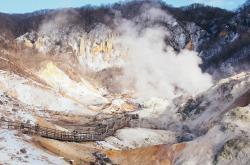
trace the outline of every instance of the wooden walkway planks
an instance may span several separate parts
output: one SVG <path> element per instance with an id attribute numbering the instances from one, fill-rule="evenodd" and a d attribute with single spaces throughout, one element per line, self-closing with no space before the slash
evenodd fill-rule
<path id="1" fill-rule="evenodd" d="M 46 127 L 43 127 L 39 125 L 32 125 L 32 124 L 15 121 L 6 120 L 3 118 L 0 119 L 0 127 L 9 129 L 13 129 L 18 130 L 25 134 L 34 135 L 40 136 L 46 138 L 58 140 L 62 141 L 75 142 L 97 141 L 104 140 L 106 137 L 111 136 L 116 132 L 116 130 L 129 126 L 129 122 L 134 119 L 138 119 L 138 115 L 132 115 L 124 114 L 117 117 L 116 116 L 111 118 L 106 119 L 99 121 L 97 121 L 91 125 L 85 126 L 80 130 L 69 132 L 59 130 Z"/>

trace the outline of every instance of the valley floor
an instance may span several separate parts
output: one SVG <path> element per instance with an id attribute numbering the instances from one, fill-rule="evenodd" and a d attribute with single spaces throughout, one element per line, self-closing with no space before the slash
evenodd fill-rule
<path id="1" fill-rule="evenodd" d="M 196 96 L 182 95 L 171 100 L 158 98 L 141 99 L 132 97 L 132 94 L 110 94 L 85 77 L 79 79 L 73 78 L 55 63 L 46 61 L 42 63 L 41 67 L 32 71 L 28 77 L 22 72 L 12 72 L 5 69 L 0 71 L 0 116 L 7 120 L 17 121 L 68 132 L 83 129 L 85 125 L 97 124 L 97 121 L 101 121 L 100 125 L 111 122 L 107 118 L 114 117 L 111 121 L 112 127 L 119 125 L 117 130 L 111 135 L 102 140 L 89 142 L 65 142 L 34 136 L 26 135 L 17 130 L 0 129 L 0 148 L 1 152 L 0 162 L 4 164 L 69 164 L 73 162 L 74 164 L 109 163 L 125 165 L 134 164 L 146 164 L 150 165 L 156 163 L 164 165 L 178 164 L 201 164 L 205 162 L 209 164 L 234 164 L 240 162 L 247 165 L 250 160 L 249 130 L 250 126 L 250 110 L 249 106 L 250 98 L 250 73 L 245 72 L 219 81 L 212 87 Z M 128 125 L 116 124 L 123 120 L 114 116 L 125 114 L 139 114 L 139 119 L 129 121 Z"/>

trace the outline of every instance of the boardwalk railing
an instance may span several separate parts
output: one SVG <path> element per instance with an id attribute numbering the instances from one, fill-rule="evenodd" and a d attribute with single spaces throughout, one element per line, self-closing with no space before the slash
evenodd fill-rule
<path id="1" fill-rule="evenodd" d="M 114 117 L 102 120 L 92 124 L 92 125 L 83 126 L 80 130 L 68 131 L 63 131 L 46 127 L 43 127 L 37 124 L 35 125 L 27 123 L 20 122 L 7 120 L 3 118 L 0 119 L 0 126 L 3 128 L 19 130 L 24 134 L 35 135 L 47 138 L 52 139 L 63 141 L 74 142 L 97 141 L 104 140 L 106 137 L 111 136 L 119 129 L 125 127 L 129 126 L 129 122 L 134 119 L 138 119 L 138 115 L 133 115 L 123 114 L 125 115 L 121 115 L 118 117 Z"/>

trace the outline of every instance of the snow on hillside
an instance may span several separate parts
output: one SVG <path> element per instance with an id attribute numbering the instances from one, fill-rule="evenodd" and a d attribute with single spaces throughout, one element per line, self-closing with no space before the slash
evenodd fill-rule
<path id="1" fill-rule="evenodd" d="M 48 62 L 45 66 L 44 68 L 40 69 L 38 73 L 37 74 L 40 78 L 44 80 L 49 84 L 56 90 L 60 91 L 61 92 L 66 96 L 67 96 L 80 103 L 87 105 L 103 104 L 109 102 L 104 97 L 103 98 L 97 89 L 96 89 L 89 83 L 82 78 L 80 82 L 76 82 L 72 80 L 61 70 L 51 62 Z"/>
<path id="2" fill-rule="evenodd" d="M 111 137 L 106 138 L 104 142 L 99 142 L 99 144 L 105 147 L 112 148 L 121 149 L 129 149 L 133 148 L 144 147 L 152 145 L 165 144 L 172 144 L 176 142 L 176 135 L 174 132 L 162 130 L 156 130 L 141 128 L 125 128 L 117 131 L 115 135 Z"/>
<path id="3" fill-rule="evenodd" d="M 40 107 L 43 109 L 47 109 L 55 111 L 69 112 L 74 113 L 93 114 L 93 112 L 88 110 L 85 106 L 79 104 L 73 100 L 70 99 L 62 96 L 60 94 L 53 90 L 51 90 L 37 86 L 36 83 L 31 80 L 28 80 L 24 78 L 9 72 L 1 71 L 0 74 L 0 78 L 1 90 L 2 90 L 8 93 L 14 97 L 15 97 L 25 104 Z"/>
<path id="4" fill-rule="evenodd" d="M 1 153 L 0 160 L 1 164 L 6 165 L 8 164 L 15 165 L 59 165 L 57 164 L 64 165 L 68 165 L 68 163 L 61 158 L 59 157 L 46 152 L 43 149 L 39 148 L 32 144 L 31 138 L 27 136 L 23 136 L 14 131 L 4 130 L 6 129 L 0 129 L 0 147 Z"/>

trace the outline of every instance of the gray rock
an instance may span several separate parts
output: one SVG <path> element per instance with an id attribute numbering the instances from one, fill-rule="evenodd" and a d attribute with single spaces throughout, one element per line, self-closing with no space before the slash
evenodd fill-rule
<path id="1" fill-rule="evenodd" d="M 192 134 L 190 133 L 186 133 L 182 135 L 176 137 L 176 139 L 178 143 L 191 141 L 196 137 Z"/>
<path id="2" fill-rule="evenodd" d="M 215 158 L 214 164 L 219 165 L 249 165 L 250 163 L 250 140 L 248 139 L 233 139 L 226 142 L 221 149 L 217 154 Z"/>

